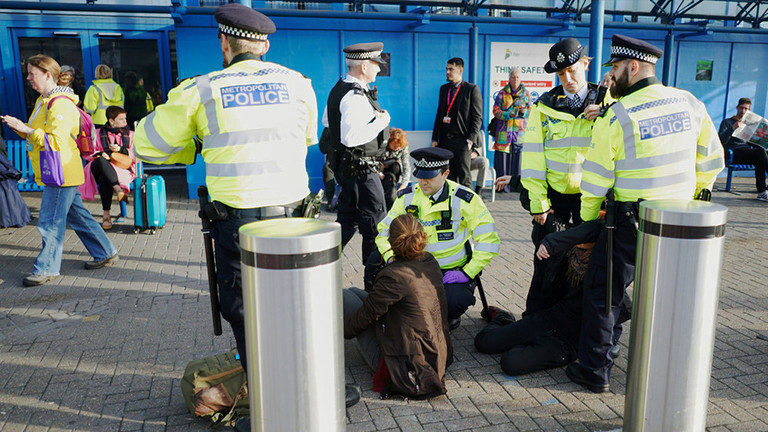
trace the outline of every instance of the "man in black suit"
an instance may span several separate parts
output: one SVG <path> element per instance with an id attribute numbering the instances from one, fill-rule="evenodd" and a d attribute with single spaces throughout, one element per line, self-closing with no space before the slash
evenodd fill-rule
<path id="1" fill-rule="evenodd" d="M 482 122 L 482 98 L 480 90 L 477 85 L 463 81 L 462 77 L 464 68 L 462 58 L 452 58 L 447 62 L 446 71 L 447 84 L 440 87 L 439 100 L 432 136 L 432 145 L 450 150 L 455 155 L 450 161 L 448 178 L 462 185 L 472 189 L 472 180 L 470 174 L 471 151 L 473 143 L 477 141 Z"/>

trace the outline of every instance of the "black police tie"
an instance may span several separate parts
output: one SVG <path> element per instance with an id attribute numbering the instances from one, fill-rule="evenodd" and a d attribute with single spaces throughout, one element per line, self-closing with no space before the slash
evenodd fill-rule
<path id="1" fill-rule="evenodd" d="M 571 109 L 576 110 L 580 108 L 581 108 L 581 102 L 580 98 L 578 94 L 574 94 L 574 96 L 573 97 L 569 99 Z"/>

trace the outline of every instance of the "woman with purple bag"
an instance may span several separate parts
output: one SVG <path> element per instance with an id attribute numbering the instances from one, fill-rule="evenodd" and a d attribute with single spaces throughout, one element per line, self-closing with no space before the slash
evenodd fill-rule
<path id="1" fill-rule="evenodd" d="M 532 106 L 530 94 L 522 83 L 520 67 L 511 67 L 508 82 L 496 96 L 493 108 L 493 112 L 495 128 L 489 131 L 494 139 L 494 165 L 498 177 L 509 176 L 512 181 L 510 185 L 501 190 L 509 193 L 510 188 L 515 189 L 519 185 L 520 173 L 520 155 L 522 148 L 522 135 L 524 131 L 526 120 Z"/>
<path id="2" fill-rule="evenodd" d="M 98 269 L 117 260 L 117 251 L 100 225 L 83 205 L 78 186 L 85 182 L 81 155 L 74 138 L 80 134 L 80 114 L 76 106 L 78 98 L 70 88 L 57 86 L 60 69 L 59 64 L 49 56 L 38 54 L 27 59 L 27 82 L 40 94 L 27 124 L 12 116 L 2 116 L 2 121 L 28 142 L 28 152 L 37 183 L 44 186 L 38 221 L 38 229 L 42 237 L 42 249 L 34 263 L 32 274 L 23 279 L 24 286 L 40 285 L 59 275 L 65 235 L 67 225 L 74 230 L 94 259 L 85 263 L 85 269 Z"/>

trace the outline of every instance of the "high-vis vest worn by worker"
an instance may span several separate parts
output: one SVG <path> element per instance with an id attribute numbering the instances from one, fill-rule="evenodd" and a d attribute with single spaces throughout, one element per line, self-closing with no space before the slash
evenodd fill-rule
<path id="1" fill-rule="evenodd" d="M 121 86 L 111 79 L 96 79 L 87 91 L 83 103 L 84 111 L 91 114 L 94 124 L 98 124 L 103 125 L 107 123 L 106 112 L 106 108 L 110 106 L 115 106 L 124 107 L 124 101 L 125 97 Z"/>
<path id="2" fill-rule="evenodd" d="M 582 171 L 582 164 L 589 146 L 594 122 L 583 117 L 583 113 L 576 116 L 564 110 L 555 109 L 556 96 L 563 94 L 561 85 L 542 96 L 531 110 L 525 130 L 521 159 L 521 183 L 529 192 L 531 214 L 540 214 L 549 211 L 551 204 L 547 195 L 548 185 L 558 192 L 565 194 L 579 194 Z M 588 83 L 590 90 L 597 88 L 594 84 Z"/>
<path id="3" fill-rule="evenodd" d="M 235 208 L 252 208 L 280 205 L 297 201 L 309 194 L 308 177 L 305 166 L 307 146 L 317 142 L 317 111 L 315 95 L 309 80 L 297 72 L 277 64 L 261 61 L 253 54 L 239 54 L 226 69 L 185 80 L 169 93 L 167 102 L 159 106 L 138 124 L 134 140 L 138 158 L 153 164 L 194 163 L 196 148 L 193 137 L 202 138 L 202 154 L 206 169 L 206 181 L 211 199 Z"/>
<path id="4" fill-rule="evenodd" d="M 656 78 L 648 78 L 634 85 L 645 86 L 620 99 L 608 109 L 605 115 L 597 119 L 593 131 L 592 146 L 583 165 L 581 217 L 586 221 L 596 219 L 602 202 L 609 189 L 613 188 L 616 201 L 633 202 L 641 199 L 692 199 L 704 188 L 711 190 L 717 175 L 724 168 L 723 149 L 716 130 L 703 103 L 686 91 L 662 85 Z"/>
<path id="5" fill-rule="evenodd" d="M 447 179 L 442 192 L 436 203 L 432 204 L 431 198 L 423 193 L 418 185 L 403 189 L 385 218 L 378 225 L 377 247 L 385 261 L 394 255 L 388 240 L 390 223 L 399 215 L 409 213 L 418 218 L 428 236 L 426 250 L 434 256 L 443 270 L 461 268 L 469 278 L 474 278 L 499 252 L 500 241 L 493 218 L 480 197 L 468 189 Z M 477 242 L 469 262 L 467 260 L 465 243 L 471 238 Z"/>

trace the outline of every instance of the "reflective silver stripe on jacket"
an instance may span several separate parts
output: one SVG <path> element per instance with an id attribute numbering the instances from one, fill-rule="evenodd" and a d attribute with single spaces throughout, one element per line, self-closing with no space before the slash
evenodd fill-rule
<path id="1" fill-rule="evenodd" d="M 546 161 L 547 170 L 556 171 L 564 173 L 577 174 L 582 172 L 582 163 L 565 163 L 548 159 Z"/>
<path id="2" fill-rule="evenodd" d="M 558 139 L 551 140 L 547 140 L 543 143 L 545 148 L 556 148 L 579 147 L 589 147 L 591 144 L 591 137 L 566 137 Z"/>
<path id="3" fill-rule="evenodd" d="M 620 177 L 615 179 L 615 188 L 635 190 L 642 190 L 663 187 L 667 187 L 684 181 L 693 174 L 684 172 L 666 176 L 651 178 L 624 178 Z"/>
<path id="4" fill-rule="evenodd" d="M 592 184 L 582 180 L 580 185 L 580 189 L 584 192 L 587 192 L 595 196 L 604 197 L 608 191 L 609 187 L 600 186 Z"/>
<path id="5" fill-rule="evenodd" d="M 625 159 L 636 160 L 634 125 L 625 108 L 621 102 L 617 102 L 611 106 L 623 132 Z"/>
<path id="6" fill-rule="evenodd" d="M 413 191 L 404 195 L 403 194 L 404 208 L 408 206 L 412 203 L 415 193 Z"/>
<path id="7" fill-rule="evenodd" d="M 534 179 L 546 181 L 546 173 L 545 171 L 530 169 L 522 169 L 521 174 L 522 178 L 532 178 Z"/>
<path id="8" fill-rule="evenodd" d="M 275 161 L 260 161 L 258 162 L 247 162 L 225 163 L 206 163 L 206 172 L 207 176 L 224 177 L 236 177 L 258 175 L 277 173 L 281 170 Z"/>
<path id="9" fill-rule="evenodd" d="M 219 135 L 219 124 L 216 111 L 216 101 L 213 97 L 212 90 L 210 83 L 210 78 L 206 75 L 203 75 L 196 77 L 196 83 L 201 100 L 203 104 L 208 124 L 208 126 L 211 136 L 204 137 L 207 139 L 212 139 L 211 135 Z"/>
<path id="10" fill-rule="evenodd" d="M 705 172 L 724 167 L 722 158 L 712 159 L 712 160 L 696 164 L 696 170 L 700 172 Z"/>
<path id="11" fill-rule="evenodd" d="M 440 267 L 446 266 L 460 260 L 466 256 L 465 248 L 461 248 L 460 251 L 450 256 L 442 258 L 435 257 Z"/>
<path id="12" fill-rule="evenodd" d="M 438 241 L 434 243 L 430 243 L 426 245 L 425 249 L 429 252 L 434 252 L 451 249 L 452 248 L 465 243 L 468 237 L 468 231 L 465 229 L 459 233 L 454 236 L 454 239 L 446 241 Z"/>
<path id="13" fill-rule="evenodd" d="M 498 253 L 500 248 L 500 244 L 488 243 L 478 243 L 475 247 L 475 251 L 480 251 L 492 253 Z"/>
<path id="14" fill-rule="evenodd" d="M 154 122 L 155 110 L 146 117 L 144 124 L 144 129 L 148 140 L 153 147 L 159 151 L 167 155 L 173 154 L 181 150 L 183 147 L 172 147 L 160 136 L 155 127 Z"/>
<path id="15" fill-rule="evenodd" d="M 482 235 L 494 232 L 496 231 L 495 224 L 496 223 L 487 223 L 478 226 L 474 229 L 472 233 L 473 237 Z"/>
<path id="16" fill-rule="evenodd" d="M 595 162 L 590 160 L 586 160 L 583 164 L 582 169 L 589 172 L 596 174 L 604 178 L 609 179 L 614 179 L 615 175 L 613 171 L 608 170 L 601 165 Z"/>
<path id="17" fill-rule="evenodd" d="M 627 170 L 635 170 L 651 168 L 682 162 L 690 160 L 691 153 L 687 149 L 683 149 L 672 153 L 651 156 L 632 160 L 626 159 L 616 161 L 616 171 Z"/>
<path id="18" fill-rule="evenodd" d="M 544 149 L 544 147 L 543 143 L 534 142 L 524 142 L 522 152 L 539 153 L 543 153 Z"/>
<path id="19" fill-rule="evenodd" d="M 238 145 L 248 144 L 256 142 L 273 141 L 279 141 L 284 137 L 278 128 L 262 128 L 249 130 L 226 132 L 208 136 L 204 141 L 203 149 L 210 149 Z"/>

